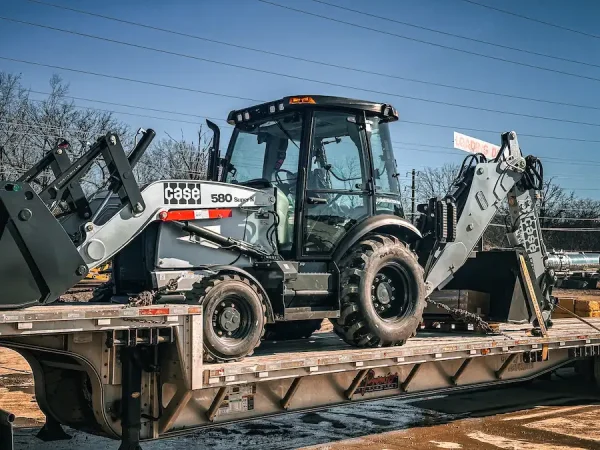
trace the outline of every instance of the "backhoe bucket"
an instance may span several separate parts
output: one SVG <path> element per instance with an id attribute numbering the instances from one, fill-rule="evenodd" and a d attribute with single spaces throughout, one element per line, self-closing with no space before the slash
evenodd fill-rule
<path id="1" fill-rule="evenodd" d="M 494 250 L 490 251 L 477 252 L 475 257 L 468 258 L 466 262 L 456 273 L 453 279 L 445 286 L 443 290 L 471 290 L 486 293 L 490 295 L 489 316 L 487 320 L 501 322 L 530 322 L 535 316 L 531 298 L 527 295 L 526 282 L 519 261 L 520 250 Z M 538 298 L 543 298 L 535 280 L 532 284 Z M 534 273 L 530 266 L 529 273 Z M 427 308 L 424 313 L 427 315 Z"/>
<path id="2" fill-rule="evenodd" d="M 52 302 L 76 284 L 87 274 L 87 267 L 66 232 L 28 183 L 0 181 L 0 310 L 13 309 Z"/>

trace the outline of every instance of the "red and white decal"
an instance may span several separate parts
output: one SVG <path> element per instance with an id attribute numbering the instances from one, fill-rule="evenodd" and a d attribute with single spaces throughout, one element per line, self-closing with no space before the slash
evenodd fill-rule
<path id="1" fill-rule="evenodd" d="M 189 221 L 205 219 L 213 219 L 232 218 L 232 209 L 199 209 L 191 210 L 185 209 L 187 210 L 179 210 L 161 211 L 159 214 L 159 218 L 163 221 Z"/>

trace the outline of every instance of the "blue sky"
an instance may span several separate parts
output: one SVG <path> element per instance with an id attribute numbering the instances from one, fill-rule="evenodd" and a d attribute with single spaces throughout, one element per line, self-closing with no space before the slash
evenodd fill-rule
<path id="1" fill-rule="evenodd" d="M 21 0 L 0 0 L 0 15 L 243 66 L 346 85 L 356 88 L 336 87 L 173 56 L 0 20 L 0 56 L 20 59 L 265 101 L 298 93 L 338 95 L 392 103 L 398 110 L 402 119 L 392 126 L 394 141 L 410 143 L 395 146 L 401 172 L 460 161 L 465 154 L 452 148 L 452 131 L 463 127 L 487 130 L 517 130 L 524 152 L 543 159 L 546 173 L 581 196 L 600 197 L 600 187 L 596 174 L 600 164 L 599 143 L 533 138 L 522 134 L 565 137 L 600 141 L 600 110 L 584 109 L 473 93 L 355 72 L 276 57 L 100 19 Z M 417 29 L 306 0 L 272 0 L 277 3 L 396 34 L 593 78 L 599 81 L 563 75 L 440 48 L 302 14 L 252 0 L 95 1 L 52 0 L 58 4 L 259 49 L 408 78 L 507 94 L 600 107 L 600 69 L 516 52 Z M 409 23 L 513 47 L 600 65 L 600 39 L 580 35 L 503 14 L 459 0 L 328 0 L 328 2 Z M 0 70 L 21 74 L 24 84 L 34 90 L 48 91 L 48 78 L 56 72 L 72 85 L 70 95 L 140 106 L 136 109 L 86 105 L 191 122 L 194 118 L 143 110 L 154 108 L 225 119 L 230 110 L 252 105 L 252 101 L 174 90 L 0 60 Z M 600 3 L 592 1 L 538 0 L 478 0 L 479 2 L 594 34 L 600 12 Z M 121 115 L 133 127 L 154 128 L 161 137 L 166 132 L 194 139 L 196 124 Z M 595 126 L 557 122 L 448 106 L 401 97 L 407 96 L 497 110 L 599 124 Z M 499 144 L 499 133 L 463 131 L 467 134 Z M 420 122 L 452 126 L 457 128 L 430 127 L 406 122 Z M 579 160 L 594 161 L 598 164 L 574 164 Z M 560 161 L 543 157 L 571 159 L 571 164 Z"/>

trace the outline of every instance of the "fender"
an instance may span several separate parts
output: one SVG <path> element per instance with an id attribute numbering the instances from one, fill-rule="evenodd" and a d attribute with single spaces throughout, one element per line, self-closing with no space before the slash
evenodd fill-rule
<path id="1" fill-rule="evenodd" d="M 252 275 L 248 272 L 242 268 L 236 266 L 226 265 L 219 266 L 211 266 L 209 270 L 221 273 L 236 273 L 248 278 L 256 284 L 260 292 L 265 298 L 266 312 L 267 323 L 275 323 L 274 313 L 272 307 L 270 299 L 267 293 L 260 282 Z"/>
<path id="2" fill-rule="evenodd" d="M 408 243 L 422 238 L 422 234 L 412 223 L 405 219 L 397 216 L 385 214 L 373 216 L 361 222 L 350 229 L 338 246 L 333 255 L 333 259 L 337 264 L 351 247 L 367 234 L 376 231 L 394 235 Z"/>

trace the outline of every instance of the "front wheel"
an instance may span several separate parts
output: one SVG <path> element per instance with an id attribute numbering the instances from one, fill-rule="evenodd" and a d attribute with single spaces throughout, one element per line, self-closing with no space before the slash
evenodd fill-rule
<path id="1" fill-rule="evenodd" d="M 413 252 L 402 242 L 394 236 L 378 234 L 367 236 L 352 248 L 341 262 L 342 305 L 340 317 L 334 323 L 334 331 L 349 344 L 361 347 L 375 347 L 401 345 L 409 338 L 413 336 L 420 325 L 425 304 L 425 288 L 423 270 Z"/>
<path id="2" fill-rule="evenodd" d="M 251 355 L 259 344 L 264 333 L 266 320 L 264 299 L 253 282 L 244 277 L 236 275 L 220 275 L 215 277 L 211 277 L 194 284 L 192 290 L 186 293 L 186 299 L 188 303 L 197 303 L 203 306 L 204 361 L 209 362 L 222 362 L 235 361 Z"/>

